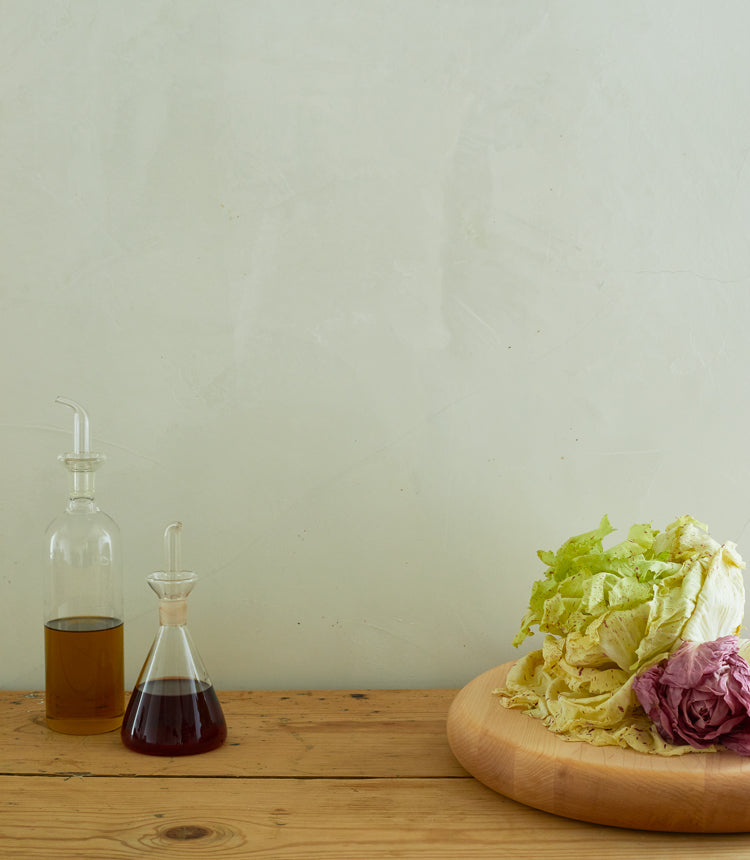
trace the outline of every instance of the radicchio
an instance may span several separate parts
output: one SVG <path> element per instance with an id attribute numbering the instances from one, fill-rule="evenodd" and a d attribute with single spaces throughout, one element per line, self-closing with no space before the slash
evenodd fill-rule
<path id="1" fill-rule="evenodd" d="M 664 662 L 653 666 L 633 680 L 633 690 L 663 739 L 674 745 L 688 744 L 698 750 L 720 744 L 741 755 L 750 755 L 750 666 L 738 653 L 739 638 L 730 635 L 708 642 L 698 644 L 686 641 Z"/>

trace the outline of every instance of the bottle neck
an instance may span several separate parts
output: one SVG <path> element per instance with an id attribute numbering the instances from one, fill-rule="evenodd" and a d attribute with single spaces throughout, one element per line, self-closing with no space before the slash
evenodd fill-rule
<path id="1" fill-rule="evenodd" d="M 80 507 L 82 503 L 88 503 L 89 508 L 94 506 L 95 472 L 106 459 L 102 454 L 88 453 L 82 454 L 61 454 L 58 459 L 68 471 L 69 476 L 68 487 L 69 510 L 72 506 Z"/>
<path id="2" fill-rule="evenodd" d="M 71 471 L 69 478 L 68 499 L 69 501 L 68 506 L 76 506 L 80 503 L 88 503 L 93 506 L 95 490 L 95 477 L 93 472 L 87 471 Z"/>
<path id="3" fill-rule="evenodd" d="M 98 510 L 94 501 L 94 476 L 93 472 L 71 472 L 68 487 L 68 504 L 67 509 L 69 513 L 88 513 Z"/>

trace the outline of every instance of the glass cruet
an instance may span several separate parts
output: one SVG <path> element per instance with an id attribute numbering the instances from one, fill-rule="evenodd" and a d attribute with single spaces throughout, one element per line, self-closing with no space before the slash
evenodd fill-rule
<path id="1" fill-rule="evenodd" d="M 139 675 L 125 713 L 120 736 L 126 747 L 140 753 L 172 756 L 202 753 L 218 748 L 226 739 L 226 724 L 219 700 L 187 626 L 187 598 L 198 579 L 194 572 L 182 569 L 181 552 L 182 523 L 174 522 L 165 528 L 164 537 L 165 570 L 152 573 L 145 578 L 159 599 L 159 629 Z"/>
<path id="2" fill-rule="evenodd" d="M 121 545 L 119 527 L 95 502 L 94 473 L 105 460 L 104 455 L 90 450 L 90 423 L 88 413 L 79 403 L 59 396 L 55 402 L 74 410 L 73 451 L 58 457 L 70 474 L 67 506 L 60 516 L 53 520 L 46 532 L 47 560 L 44 616 L 46 725 L 61 733 L 84 735 L 107 732 L 120 728 L 124 707 L 123 611 Z"/>

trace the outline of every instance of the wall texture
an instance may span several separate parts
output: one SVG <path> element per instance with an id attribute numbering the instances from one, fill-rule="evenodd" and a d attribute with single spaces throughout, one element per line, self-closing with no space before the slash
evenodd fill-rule
<path id="1" fill-rule="evenodd" d="M 745 2 L 480 0 L 214 0 L 0 0 L 0 230 L 0 441 L 6 458 L 0 500 L 0 685 L 14 689 L 43 686 L 41 573 L 44 529 L 65 503 L 66 476 L 55 456 L 70 447 L 70 412 L 52 402 L 58 394 L 77 399 L 90 411 L 95 447 L 110 457 L 98 479 L 100 504 L 119 521 L 125 542 L 127 684 L 132 685 L 156 630 L 156 602 L 143 577 L 161 566 L 161 534 L 168 521 L 183 520 L 185 563 L 203 577 L 191 598 L 190 628 L 218 688 L 458 686 L 516 654 L 510 644 L 542 566 L 535 554 L 596 525 L 605 511 L 622 531 L 638 520 L 660 527 L 690 512 L 750 556 L 750 463 L 744 381 L 750 362 L 750 197 L 749 8 Z"/>

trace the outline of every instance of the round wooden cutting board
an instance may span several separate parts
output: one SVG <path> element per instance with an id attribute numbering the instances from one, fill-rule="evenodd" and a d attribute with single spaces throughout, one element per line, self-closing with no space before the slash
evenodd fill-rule
<path id="1" fill-rule="evenodd" d="M 663 757 L 616 747 L 596 747 L 586 743 L 565 741 L 545 728 L 542 722 L 517 710 L 505 709 L 491 691 L 502 686 L 512 663 L 505 663 L 478 676 L 460 691 L 450 707 L 447 723 L 448 740 L 455 757 L 470 774 L 490 788 L 523 804 L 567 818 L 633 829 L 684 832 L 750 832 L 750 759 L 727 751 Z"/>

